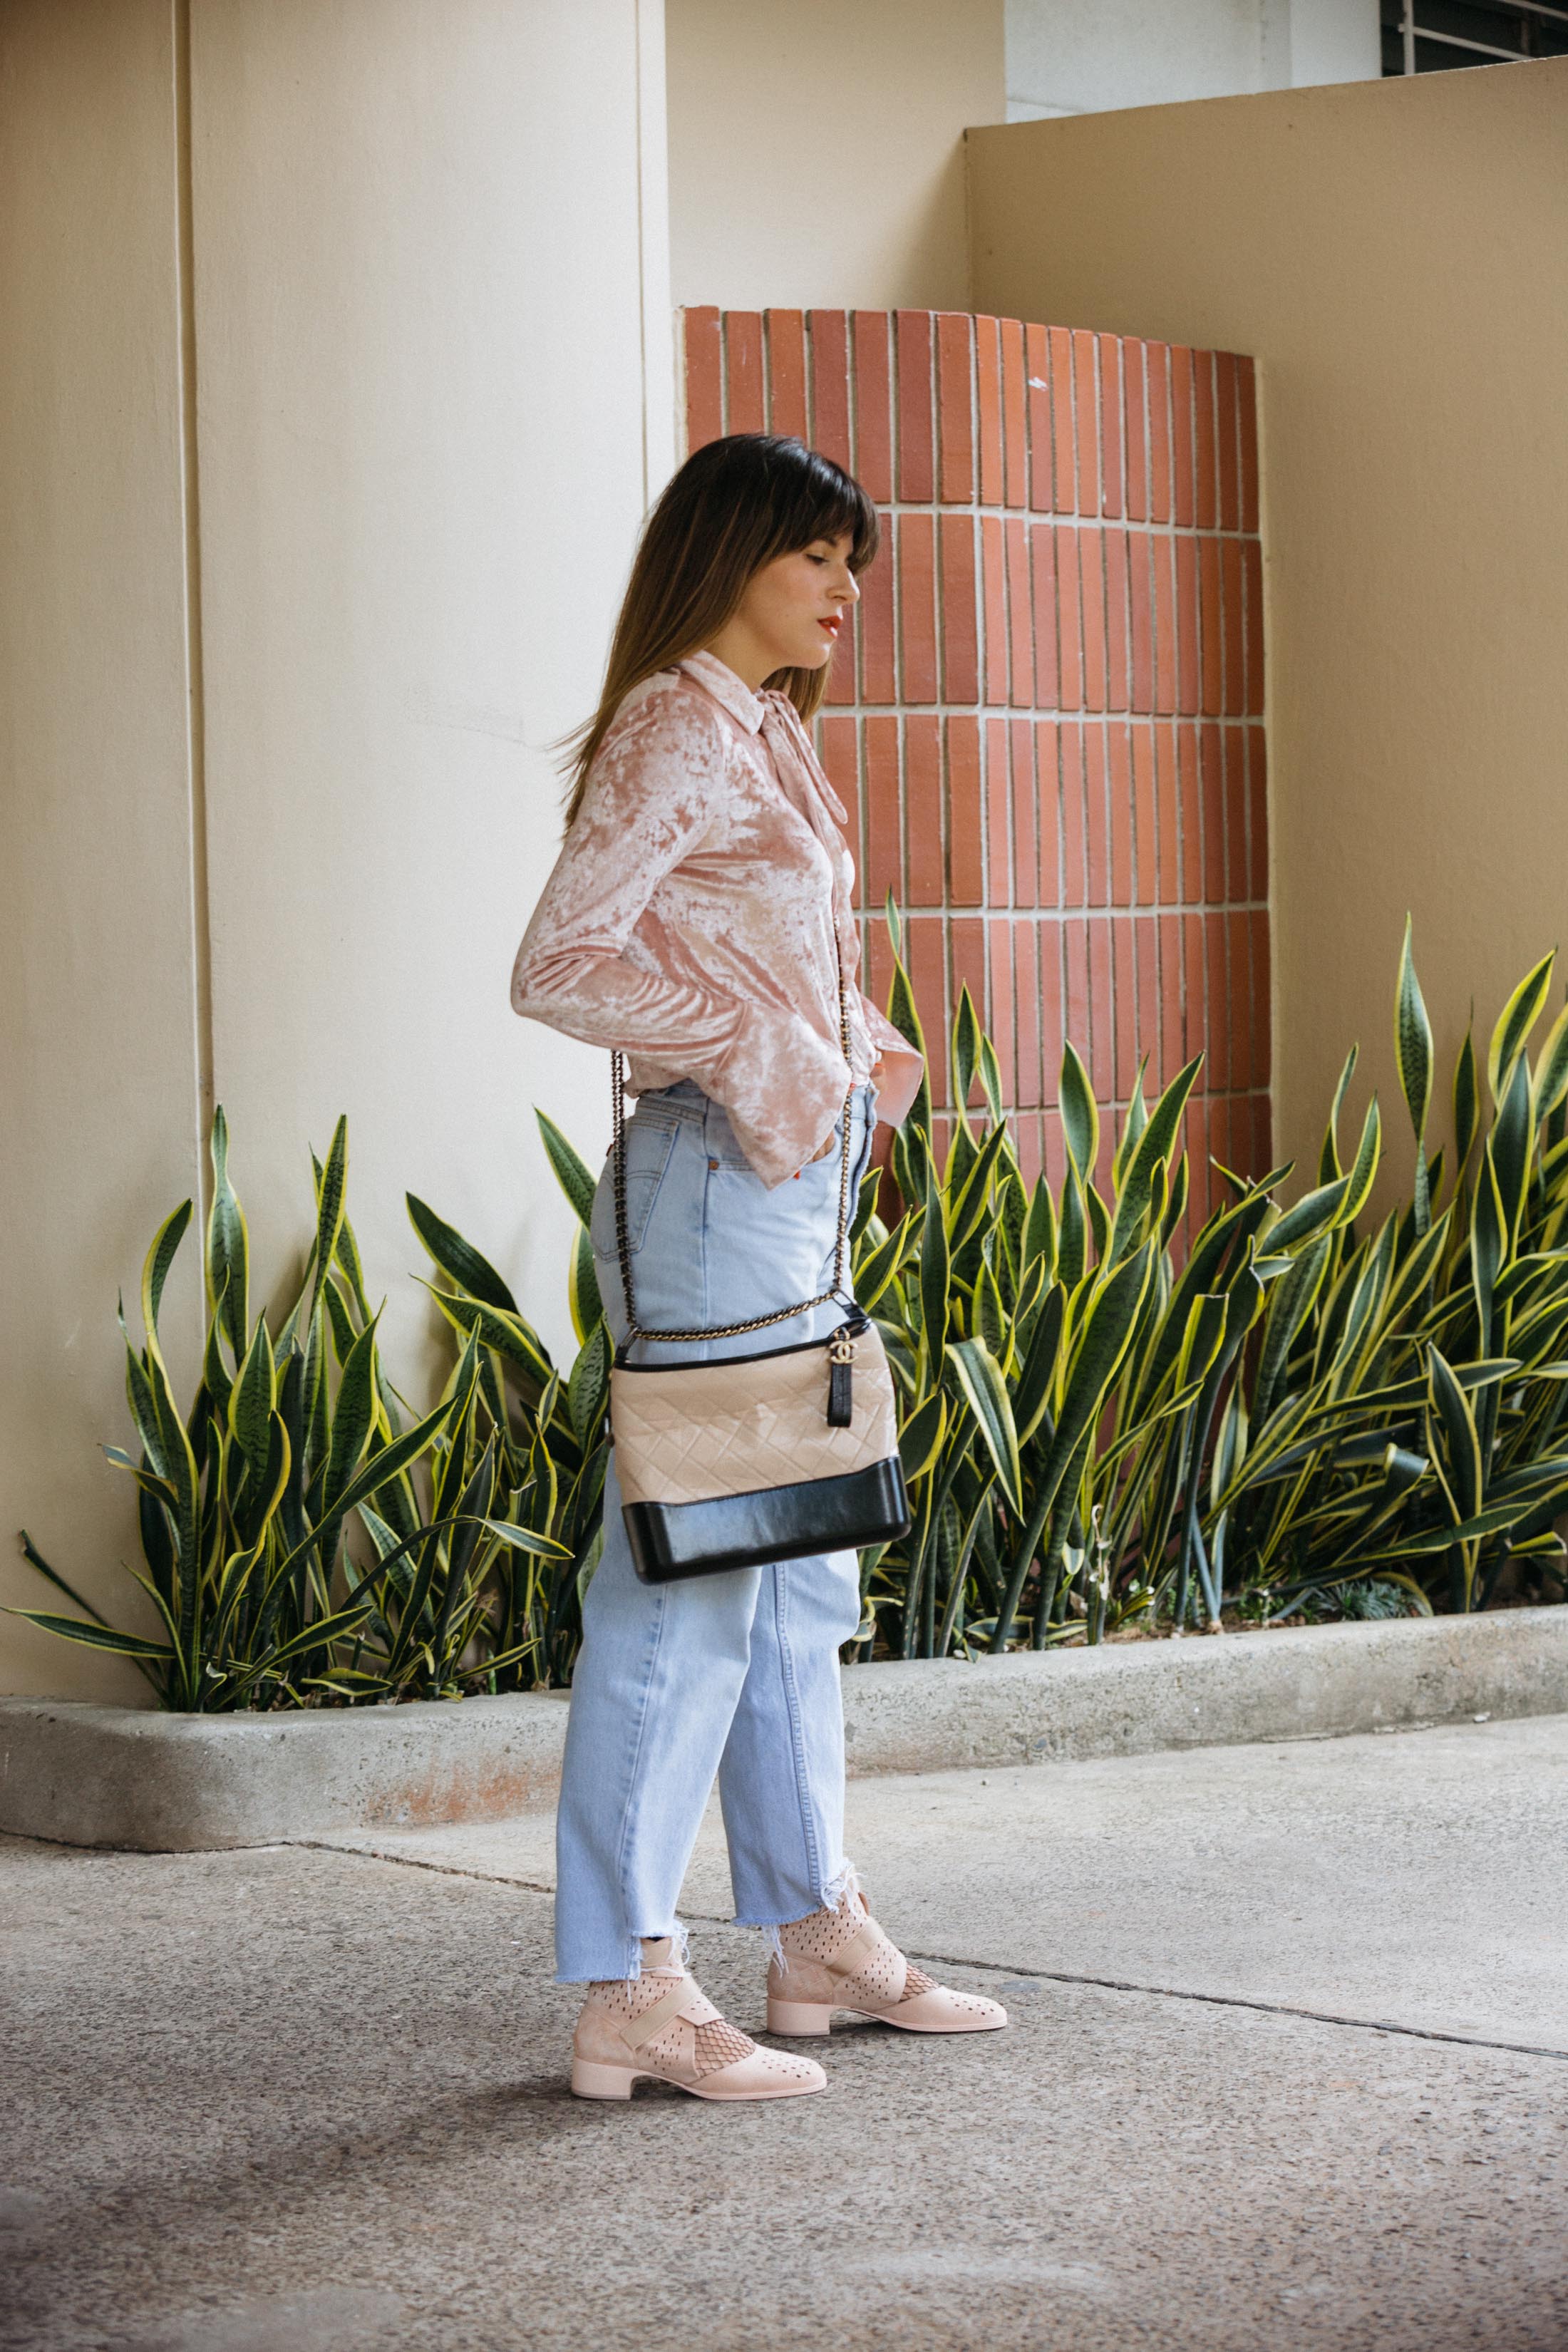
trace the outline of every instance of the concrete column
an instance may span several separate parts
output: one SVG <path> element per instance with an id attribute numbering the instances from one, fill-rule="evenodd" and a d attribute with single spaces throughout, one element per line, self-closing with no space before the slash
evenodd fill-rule
<path id="1" fill-rule="evenodd" d="M 19 1524 L 100 1604 L 128 1605 L 114 1559 L 136 1556 L 130 1492 L 92 1450 L 127 1436 L 112 1312 L 162 1213 L 195 1188 L 211 1102 L 226 1105 L 262 1297 L 287 1284 L 311 1215 L 310 1158 L 348 1112 L 351 1208 L 396 1378 L 416 1387 L 437 1363 L 402 1192 L 420 1192 L 503 1265 L 552 1343 L 571 1347 L 563 1282 L 570 1218 L 538 1148 L 531 1105 L 545 1104 L 595 1156 L 609 1125 L 600 1057 L 517 1022 L 506 1002 L 510 960 L 561 829 L 552 741 L 589 712 L 639 517 L 673 457 L 660 16 L 657 0 L 575 0 L 570 9 L 480 0 L 10 0 L 0 11 L 0 333 L 5 334 L 0 484 L 15 560 L 0 593 L 0 710 L 14 856 L 4 869 L 6 1293 L 0 1417 L 0 1535 Z M 8 1620 L 0 1642 L 3 1687 L 115 1696 L 140 1685 Z M 190 1373 L 200 1319 L 191 1244 L 169 1309 Z M 39 1605 L 41 1589 L 7 1547 L 0 1599 Z"/>

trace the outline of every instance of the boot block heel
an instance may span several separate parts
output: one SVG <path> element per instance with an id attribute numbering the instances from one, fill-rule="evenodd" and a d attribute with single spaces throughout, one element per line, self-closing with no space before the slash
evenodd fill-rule
<path id="1" fill-rule="evenodd" d="M 767 2030 L 772 2033 L 786 2038 L 825 2036 L 830 2032 L 832 2011 L 831 2006 L 788 2001 L 770 1995 L 767 2007 Z"/>
<path id="2" fill-rule="evenodd" d="M 634 2073 L 631 2068 L 589 2062 L 574 2055 L 571 2073 L 571 2090 L 578 2097 L 624 2102 L 631 2098 Z"/>

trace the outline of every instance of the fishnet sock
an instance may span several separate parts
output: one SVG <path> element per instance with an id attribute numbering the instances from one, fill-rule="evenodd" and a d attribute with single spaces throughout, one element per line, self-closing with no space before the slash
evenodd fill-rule
<path id="1" fill-rule="evenodd" d="M 741 2031 L 721 2018 L 698 2026 L 695 2030 L 695 2070 L 699 2079 L 755 2053 L 757 2045 Z"/>

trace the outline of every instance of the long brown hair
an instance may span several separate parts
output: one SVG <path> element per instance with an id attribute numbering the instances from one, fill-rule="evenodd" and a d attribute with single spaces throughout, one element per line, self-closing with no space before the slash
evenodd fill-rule
<path id="1" fill-rule="evenodd" d="M 742 433 L 720 438 L 697 450 L 674 475 L 647 520 L 614 635 L 600 702 L 592 719 L 566 740 L 571 786 L 566 813 L 568 828 L 577 814 L 593 761 L 622 701 L 637 685 L 704 646 L 731 620 L 753 574 L 778 557 L 798 551 L 818 539 L 850 536 L 849 569 L 858 573 L 872 562 L 879 543 L 878 514 L 867 492 L 851 475 L 795 437 Z M 805 720 L 810 720 L 826 693 L 828 667 L 816 669 L 785 668 L 764 682 L 787 693 Z"/>

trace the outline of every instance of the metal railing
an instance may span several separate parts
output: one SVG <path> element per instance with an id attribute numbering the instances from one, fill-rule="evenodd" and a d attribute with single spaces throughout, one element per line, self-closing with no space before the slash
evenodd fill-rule
<path id="1" fill-rule="evenodd" d="M 1430 20 L 1432 16 L 1459 13 L 1433 6 L 1432 0 L 1401 0 L 1396 31 L 1399 42 L 1399 63 L 1385 60 L 1384 72 L 1412 75 L 1422 69 L 1417 58 L 1417 43 L 1432 43 L 1466 55 L 1453 58 L 1455 66 L 1473 61 L 1516 61 L 1568 49 L 1568 8 L 1549 5 L 1547 0 L 1465 0 L 1464 16 L 1495 17 L 1500 41 L 1487 41 L 1450 30 Z"/>

